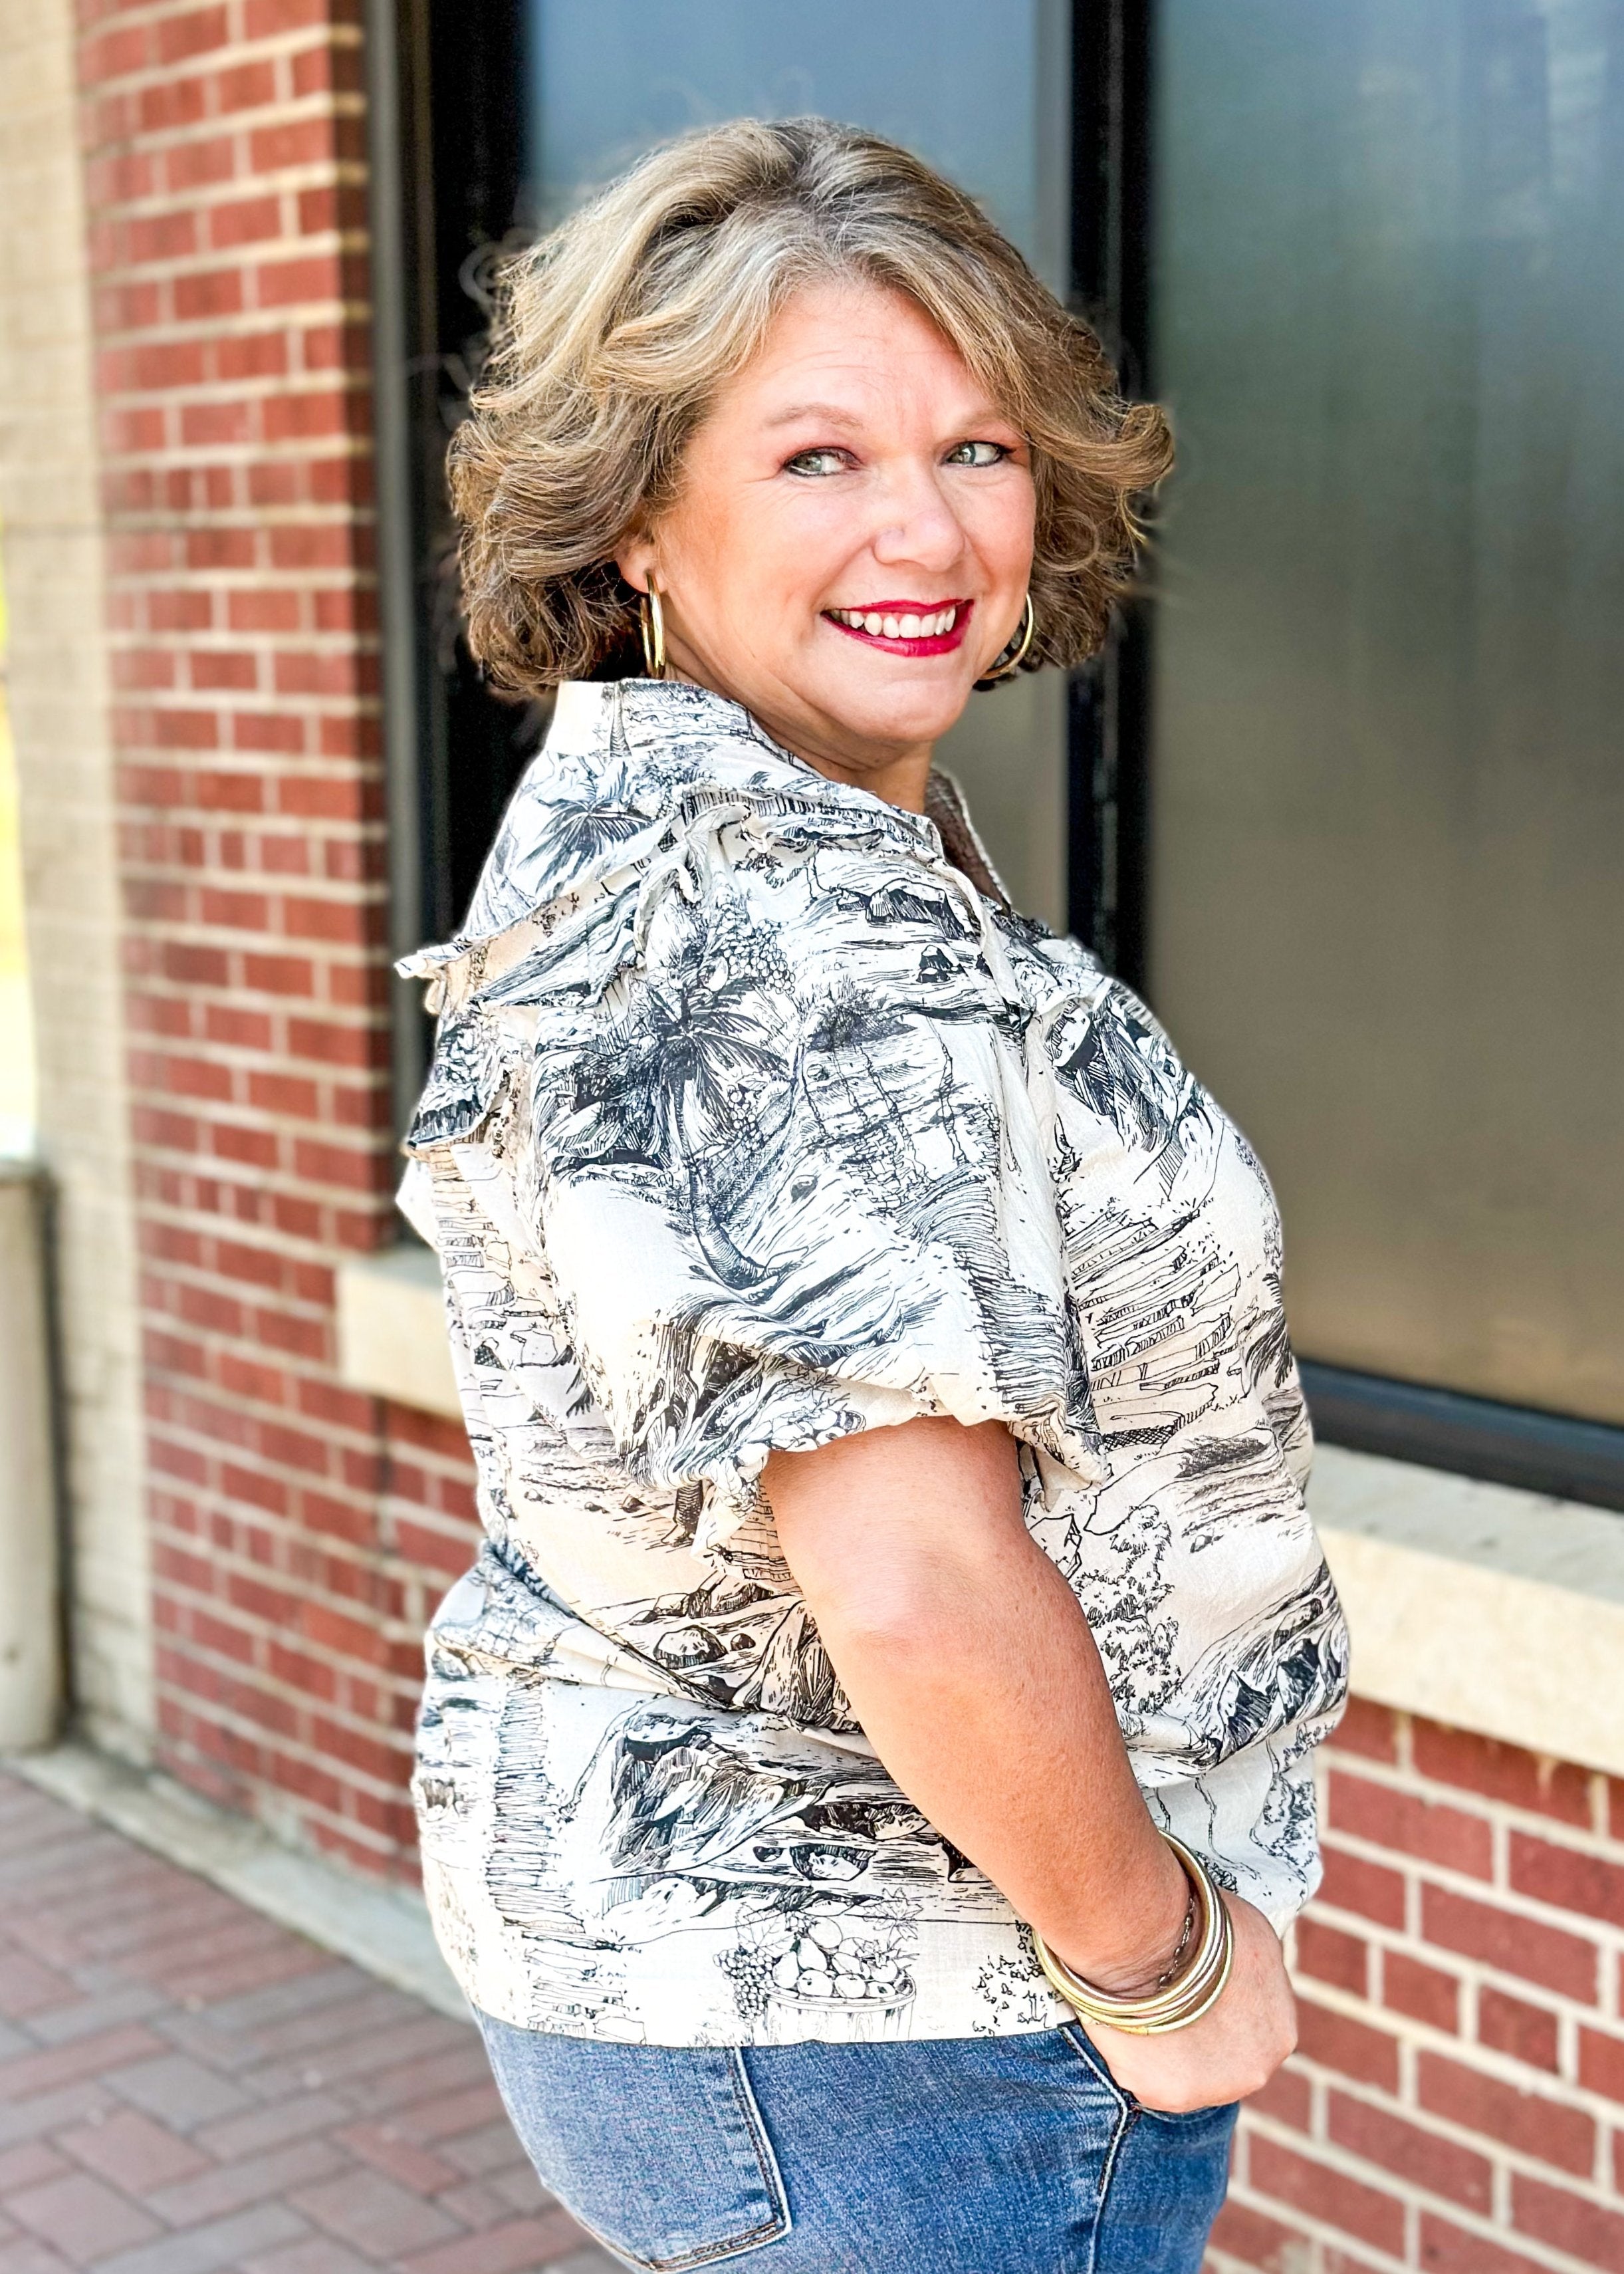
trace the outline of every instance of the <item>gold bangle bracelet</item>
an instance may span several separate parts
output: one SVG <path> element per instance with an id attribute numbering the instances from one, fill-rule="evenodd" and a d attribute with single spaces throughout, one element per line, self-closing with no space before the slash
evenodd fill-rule
<path id="1" fill-rule="evenodd" d="M 1172 1981 L 1161 1984 L 1143 1998 L 1121 1998 L 1103 1991 L 1076 1974 L 1044 1946 L 1049 1978 L 1069 2001 L 1107 2011 L 1124 2022 L 1161 2021 L 1194 2005 L 1204 1994 L 1221 1968 L 1227 1916 L 1210 1877 L 1199 1860 L 1178 1841 L 1165 1834 L 1192 1886 L 1201 1921 L 1194 1951 Z"/>
<path id="2" fill-rule="evenodd" d="M 1234 1959 L 1233 1924 L 1217 1887 L 1202 1862 L 1171 1834 L 1163 1834 L 1191 1883 L 1201 1918 L 1194 1952 L 1173 1980 L 1143 1999 L 1116 1998 L 1085 1980 L 1057 1957 L 1034 1929 L 1034 1941 L 1044 1974 L 1059 1995 L 1085 2021 L 1133 2035 L 1165 2034 L 1190 2026 L 1212 2008 L 1228 1982 Z"/>

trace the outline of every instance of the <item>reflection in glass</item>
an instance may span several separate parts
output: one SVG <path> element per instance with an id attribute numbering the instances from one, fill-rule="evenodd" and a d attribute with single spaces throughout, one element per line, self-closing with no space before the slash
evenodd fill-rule
<path id="1" fill-rule="evenodd" d="M 1274 1174 L 1287 1219 L 1290 1306 L 1299 1346 L 1319 1359 L 1624 1422 L 1624 1264 L 1619 1197 L 1624 1099 L 1624 6 L 1609 0 L 1164 0 L 1158 12 L 1155 377 L 1176 414 L 1183 457 L 1166 527 L 1154 700 L 1152 993 L 1178 1043 L 1244 1124 Z"/>

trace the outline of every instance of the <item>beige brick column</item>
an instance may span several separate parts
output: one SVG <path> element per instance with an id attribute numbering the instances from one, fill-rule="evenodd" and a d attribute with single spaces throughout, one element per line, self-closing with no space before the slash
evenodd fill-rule
<path id="1" fill-rule="evenodd" d="M 40 1146 L 56 1194 L 56 1276 L 65 1361 L 65 1447 L 72 1542 L 71 1595 L 76 1688 L 86 1733 L 115 1751 L 144 1758 L 153 1727 L 153 1655 L 122 985 L 112 750 L 108 728 L 102 538 L 72 11 L 68 0 L 0 0 L 0 537 L 11 620 L 9 678 L 19 786 L 26 924 L 38 1051 Z"/>

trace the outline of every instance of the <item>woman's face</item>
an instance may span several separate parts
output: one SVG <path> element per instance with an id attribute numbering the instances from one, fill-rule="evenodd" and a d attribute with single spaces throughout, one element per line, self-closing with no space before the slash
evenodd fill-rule
<path id="1" fill-rule="evenodd" d="M 639 590 L 653 580 L 663 599 L 668 669 L 736 699 L 781 743 L 827 773 L 918 809 L 932 744 L 958 718 L 973 687 L 1019 629 L 1032 561 L 1035 498 L 1028 449 L 1019 431 L 998 411 L 946 339 L 907 297 L 864 282 L 808 288 L 785 305 L 756 358 L 726 386 L 689 445 L 680 499 L 655 527 L 621 549 L 618 566 Z"/>

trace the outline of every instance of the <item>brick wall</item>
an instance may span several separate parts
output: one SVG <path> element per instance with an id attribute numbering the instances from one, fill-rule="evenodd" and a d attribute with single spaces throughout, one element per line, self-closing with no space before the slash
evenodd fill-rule
<path id="1" fill-rule="evenodd" d="M 1376 2270 L 1429 2268 L 1439 2274 L 1570 2274 L 1624 2265 L 1624 1783 L 1357 1701 L 1323 1765 L 1327 1869 L 1324 1893 L 1297 1928 L 1301 2052 L 1247 2115 L 1213 2267 L 1225 2274 L 1376 2274 Z"/>
<path id="2" fill-rule="evenodd" d="M 381 790 L 371 545 L 366 205 L 359 0 L 82 0 L 79 62 L 103 472 L 154 1593 L 160 1758 L 188 1781 L 302 1838 L 387 1868 L 406 1854 L 405 1758 L 429 1594 L 464 1559 L 470 1513 L 460 1434 L 343 1390 L 334 1378 L 334 1264 L 392 1236 Z"/>

